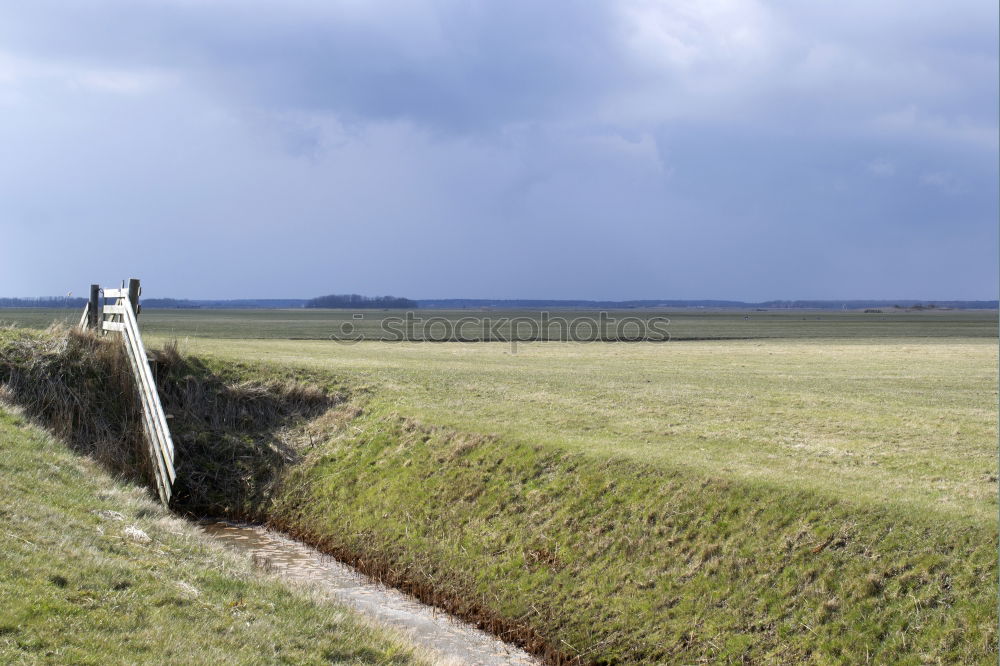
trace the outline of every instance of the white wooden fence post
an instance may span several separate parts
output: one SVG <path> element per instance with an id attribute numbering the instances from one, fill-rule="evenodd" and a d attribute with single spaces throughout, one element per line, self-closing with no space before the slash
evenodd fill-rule
<path id="1" fill-rule="evenodd" d="M 133 278 L 120 288 L 103 290 L 105 297 L 116 299 L 114 304 L 101 307 L 99 300 L 99 285 L 91 285 L 91 298 L 81 319 L 81 329 L 85 321 L 98 330 L 119 332 L 122 336 L 128 361 L 138 388 L 142 412 L 143 427 L 149 448 L 149 454 L 158 494 L 163 504 L 167 506 L 172 495 L 172 485 L 176 478 L 174 463 L 175 450 L 163 408 L 161 403 L 137 322 L 137 315 L 141 310 L 139 306 L 140 280 Z"/>

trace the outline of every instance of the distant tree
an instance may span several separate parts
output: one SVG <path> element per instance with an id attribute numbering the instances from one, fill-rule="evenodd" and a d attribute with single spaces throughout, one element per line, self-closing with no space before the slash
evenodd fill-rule
<path id="1" fill-rule="evenodd" d="M 368 297 L 356 294 L 349 294 L 345 295 L 328 295 L 314 298 L 306 302 L 305 307 L 310 308 L 365 309 L 416 309 L 418 306 L 416 302 L 409 299 L 390 296 Z"/>
<path id="2" fill-rule="evenodd" d="M 44 297 L 22 298 L 0 298 L 0 308 L 81 308 L 87 303 L 87 299 L 78 297 L 63 296 L 61 297 Z"/>
<path id="3" fill-rule="evenodd" d="M 162 298 L 151 298 L 143 301 L 143 307 L 147 309 L 193 309 L 201 307 L 197 304 L 193 303 L 189 300 L 184 299 Z"/>

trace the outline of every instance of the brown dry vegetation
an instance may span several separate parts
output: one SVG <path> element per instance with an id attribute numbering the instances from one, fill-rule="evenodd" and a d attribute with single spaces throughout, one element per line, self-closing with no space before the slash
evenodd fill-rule
<path id="1" fill-rule="evenodd" d="M 252 380 L 220 377 L 195 359 L 182 358 L 173 345 L 150 352 L 161 398 L 168 417 L 177 452 L 177 478 L 174 507 L 192 514 L 230 516 L 250 520 L 263 518 L 259 511 L 284 466 L 295 460 L 298 447 L 290 440 L 304 433 L 290 433 L 289 425 L 318 415 L 344 399 L 340 394 L 330 394 L 314 385 L 287 379 Z M 123 349 L 115 340 L 57 326 L 40 335 L 8 330 L 0 350 L 0 381 L 5 387 L 5 398 L 22 407 L 80 453 L 92 457 L 116 475 L 148 482 L 152 479 L 143 434 L 139 400 Z"/>

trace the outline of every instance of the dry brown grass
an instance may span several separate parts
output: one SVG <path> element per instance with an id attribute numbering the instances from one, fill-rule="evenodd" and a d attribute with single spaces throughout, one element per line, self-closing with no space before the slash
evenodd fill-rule
<path id="1" fill-rule="evenodd" d="M 40 335 L 7 333 L 0 348 L 0 382 L 6 386 L 5 395 L 8 400 L 23 407 L 25 411 L 78 451 L 93 458 L 117 475 L 147 478 L 149 473 L 138 396 L 122 346 L 92 333 L 54 325 Z"/>
<path id="2" fill-rule="evenodd" d="M 294 427 L 336 405 L 343 397 L 294 379 L 267 379 L 260 381 L 223 377 L 196 360 L 183 357 L 172 344 L 150 353 L 160 396 L 168 418 L 177 453 L 173 507 L 185 513 L 260 519 L 259 507 L 273 489 L 283 467 L 296 459 L 306 434 Z M 40 334 L 8 331 L 0 337 L 0 380 L 8 400 L 23 407 L 27 413 L 81 453 L 90 456 L 114 473 L 152 485 L 137 390 L 119 339 L 55 326 Z"/>

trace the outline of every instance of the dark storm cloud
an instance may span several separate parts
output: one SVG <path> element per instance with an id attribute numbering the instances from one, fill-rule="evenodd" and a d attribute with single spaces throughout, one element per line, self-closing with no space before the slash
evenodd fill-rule
<path id="1" fill-rule="evenodd" d="M 763 298 L 844 297 L 986 298 L 996 296 L 997 140 L 997 9 L 981 3 L 654 2 L 354 2 L 32 2 L 0 8 L 0 205 L 7 246 L 0 275 L 4 293 L 60 293 L 87 282 L 140 274 L 164 296 L 279 296 L 331 291 L 400 292 L 410 296 Z M 110 248 L 126 257 L 95 277 L 93 255 Z M 98 242 L 87 229 L 97 224 L 110 232 Z M 157 246 L 159 253 L 128 251 Z"/>
<path id="2" fill-rule="evenodd" d="M 330 111 L 361 120 L 404 118 L 444 129 L 491 126 L 550 115 L 562 118 L 575 103 L 586 103 L 595 93 L 619 84 L 621 60 L 610 8 L 592 2 L 540 3 L 524 1 L 499 3 L 416 3 L 388 8 L 359 3 L 134 3 L 114 2 L 69 6 L 42 2 L 34 4 L 0 28 L 4 42 L 40 57 L 56 56 L 105 65 L 181 68 L 186 79 L 238 102 L 269 108 Z"/>

